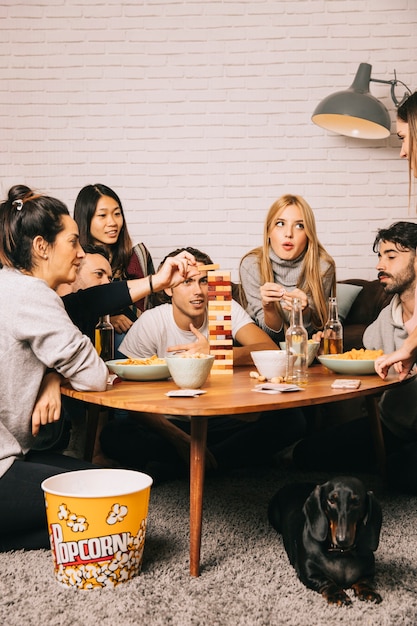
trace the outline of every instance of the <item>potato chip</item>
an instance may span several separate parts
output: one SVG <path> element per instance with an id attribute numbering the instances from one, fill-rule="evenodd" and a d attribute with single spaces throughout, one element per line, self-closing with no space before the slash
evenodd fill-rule
<path id="1" fill-rule="evenodd" d="M 157 357 L 157 355 L 153 355 L 152 357 L 143 359 L 139 359 L 129 358 L 123 361 L 119 361 L 115 364 L 120 365 L 165 365 L 166 363 L 165 359 Z"/>
<path id="2" fill-rule="evenodd" d="M 333 357 L 337 359 L 350 360 L 375 360 L 383 354 L 383 350 L 373 350 L 361 348 L 362 349 L 353 349 L 347 352 L 342 353 L 344 354 L 335 355 Z M 333 356 L 333 355 L 325 355 L 328 356 Z"/>

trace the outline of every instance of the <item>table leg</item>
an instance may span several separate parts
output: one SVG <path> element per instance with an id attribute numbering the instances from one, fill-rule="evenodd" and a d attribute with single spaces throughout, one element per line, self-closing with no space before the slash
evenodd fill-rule
<path id="1" fill-rule="evenodd" d="M 99 420 L 100 410 L 104 410 L 100 405 L 92 404 L 87 404 L 86 413 L 86 428 L 87 432 L 86 435 L 86 440 L 84 458 L 85 460 L 92 461 L 97 431 Z"/>
<path id="2" fill-rule="evenodd" d="M 366 400 L 369 420 L 374 443 L 375 454 L 378 468 L 382 476 L 385 476 L 386 466 L 386 457 L 385 446 L 379 412 L 379 396 L 366 396 Z"/>
<path id="3" fill-rule="evenodd" d="M 191 417 L 191 435 L 190 458 L 190 572 L 191 576 L 199 576 L 202 527 L 203 494 L 205 467 L 205 460 L 207 437 L 208 418 L 195 418 Z"/>

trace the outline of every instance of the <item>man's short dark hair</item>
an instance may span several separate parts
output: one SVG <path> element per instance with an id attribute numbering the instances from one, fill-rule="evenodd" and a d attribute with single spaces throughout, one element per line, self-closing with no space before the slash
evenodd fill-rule
<path id="1" fill-rule="evenodd" d="M 417 224 L 410 222 L 400 221 L 393 224 L 388 228 L 378 230 L 373 246 L 373 251 L 377 254 L 380 242 L 392 242 L 399 248 L 405 250 L 412 250 L 416 253 L 417 245 Z"/>
<path id="2" fill-rule="evenodd" d="M 196 248 L 190 247 L 185 247 L 183 248 L 179 248 L 173 251 L 166 255 L 160 264 L 158 268 L 159 270 L 163 264 L 168 257 L 176 256 L 182 252 L 186 251 L 193 255 L 198 263 L 206 265 L 209 264 L 213 264 L 212 259 L 205 253 Z M 171 302 L 171 297 L 166 294 L 164 290 L 154 295 L 154 300 L 155 306 L 162 304 Z"/>
<path id="3" fill-rule="evenodd" d="M 83 249 L 86 255 L 87 254 L 98 254 L 102 256 L 109 262 L 110 262 L 110 256 L 108 251 L 104 246 L 100 245 L 87 244 Z"/>
<path id="4" fill-rule="evenodd" d="M 213 262 L 209 256 L 205 253 L 196 248 L 190 247 L 184 247 L 182 248 L 178 248 L 166 255 L 160 264 L 158 269 L 160 269 L 163 264 L 168 257 L 176 256 L 181 253 L 185 251 L 193 255 L 198 263 L 206 265 L 207 264 L 213 264 Z"/>

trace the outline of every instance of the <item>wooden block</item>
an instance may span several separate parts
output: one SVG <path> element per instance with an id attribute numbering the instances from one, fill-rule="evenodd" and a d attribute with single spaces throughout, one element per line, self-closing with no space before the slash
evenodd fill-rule
<path id="1" fill-rule="evenodd" d="M 220 345 L 214 346 L 211 348 L 210 353 L 212 353 L 220 356 L 223 358 L 231 358 L 231 357 L 233 353 L 233 345 L 224 345 L 218 344 Z"/>
<path id="2" fill-rule="evenodd" d="M 217 311 L 215 312 L 223 311 L 228 312 L 229 315 L 231 312 L 232 303 L 231 300 L 227 301 L 226 300 L 222 300 L 216 301 L 218 300 L 214 297 L 213 299 L 209 299 L 208 306 L 210 312 Z"/>
<path id="3" fill-rule="evenodd" d="M 210 351 L 215 357 L 212 369 L 213 374 L 224 373 L 230 374 L 233 373 L 233 343 L 231 319 L 232 305 L 231 272 L 215 270 L 207 274 L 208 288 L 208 320 Z"/>
<path id="4" fill-rule="evenodd" d="M 214 339 L 209 341 L 210 345 L 217 346 L 221 345 L 224 346 L 233 345 L 233 339 L 224 339 L 220 340 Z"/>
<path id="5" fill-rule="evenodd" d="M 209 264 L 205 265 L 197 265 L 197 269 L 199 272 L 208 271 L 218 270 L 220 266 L 219 264 Z"/>
<path id="6" fill-rule="evenodd" d="M 211 374 L 216 375 L 232 375 L 233 373 L 233 368 L 232 366 L 226 369 L 218 369 L 214 367 L 214 363 L 213 366 L 211 370 Z"/>

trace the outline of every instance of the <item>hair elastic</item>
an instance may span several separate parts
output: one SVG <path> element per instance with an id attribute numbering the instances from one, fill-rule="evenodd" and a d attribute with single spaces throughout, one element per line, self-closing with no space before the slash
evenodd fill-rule
<path id="1" fill-rule="evenodd" d="M 12 206 L 18 211 L 21 211 L 23 207 L 23 200 L 21 199 L 17 199 L 12 202 Z"/>

